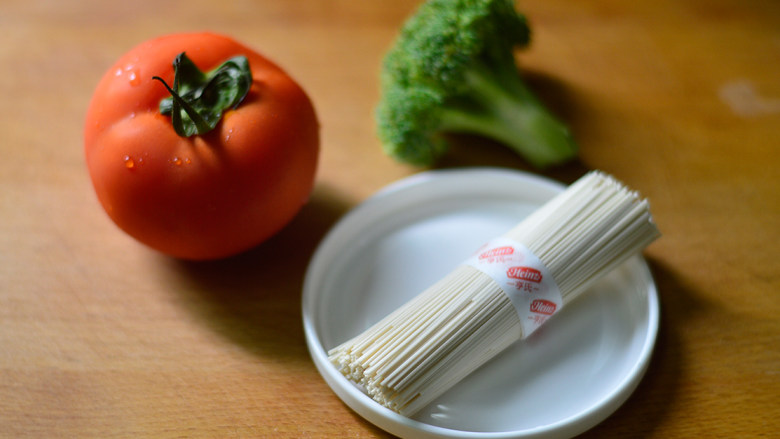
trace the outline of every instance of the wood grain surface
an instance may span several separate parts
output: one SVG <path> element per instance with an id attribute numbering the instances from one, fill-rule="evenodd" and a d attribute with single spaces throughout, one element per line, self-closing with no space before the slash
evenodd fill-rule
<path id="1" fill-rule="evenodd" d="M 312 364 L 305 345 L 300 312 L 302 279 L 312 251 L 339 217 L 386 184 L 423 170 L 394 162 L 382 153 L 373 126 L 380 58 L 417 1 L 134 1 L 130 2 L 13 0 L 0 3 L 0 338 L 0 438 L 114 438 L 389 437 L 351 411 L 331 392 Z M 767 0 L 525 1 L 520 4 L 535 30 L 532 47 L 518 55 L 526 76 L 536 91 L 571 127 L 582 148 L 578 161 L 540 174 L 568 184 L 592 168 L 608 171 L 649 197 L 664 237 L 645 252 L 658 284 L 662 308 L 660 336 L 647 375 L 627 403 L 583 437 L 774 437 L 780 430 L 780 182 L 780 3 Z M 87 103 L 100 76 L 125 51 L 154 35 L 191 30 L 211 30 L 233 35 L 278 62 L 306 88 L 315 103 L 322 127 L 321 159 L 313 198 L 292 223 L 273 239 L 245 254 L 222 261 L 195 263 L 173 260 L 145 248 L 118 230 L 98 206 L 83 162 L 82 125 Z M 497 166 L 536 172 L 508 150 L 480 139 L 460 138 L 440 167 Z"/>

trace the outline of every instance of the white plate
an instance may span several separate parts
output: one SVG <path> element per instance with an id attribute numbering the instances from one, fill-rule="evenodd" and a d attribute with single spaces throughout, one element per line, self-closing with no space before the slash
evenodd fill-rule
<path id="1" fill-rule="evenodd" d="M 315 253 L 306 274 L 303 296 L 303 322 L 310 354 L 323 378 L 346 404 L 370 422 L 395 435 L 408 438 L 543 438 L 575 436 L 602 421 L 624 402 L 637 385 L 647 367 L 656 338 L 659 315 L 657 291 L 648 266 L 640 256 L 634 257 L 561 311 L 527 340 L 515 344 L 410 419 L 401 416 L 377 404 L 341 375 L 327 360 L 327 350 L 363 331 L 454 268 L 487 240 L 504 233 L 535 209 L 564 189 L 560 184 L 518 171 L 479 168 L 425 172 L 392 184 L 347 214 L 328 234 Z"/>

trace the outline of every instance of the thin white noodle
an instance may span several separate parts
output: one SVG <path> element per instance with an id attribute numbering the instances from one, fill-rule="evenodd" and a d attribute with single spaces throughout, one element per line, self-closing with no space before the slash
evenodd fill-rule
<path id="1" fill-rule="evenodd" d="M 404 415 L 412 415 L 503 350 L 524 336 L 518 313 L 507 295 L 490 276 L 468 265 L 461 265 L 439 281 L 358 336 L 330 350 L 329 359 L 347 378 L 361 385 L 369 395 L 381 404 Z M 660 235 L 650 215 L 648 203 L 611 177 L 601 172 L 590 172 L 533 213 L 504 236 L 524 245 L 539 258 L 552 275 L 560 291 L 564 305 L 586 290 L 594 282 L 633 255 L 640 252 Z"/>

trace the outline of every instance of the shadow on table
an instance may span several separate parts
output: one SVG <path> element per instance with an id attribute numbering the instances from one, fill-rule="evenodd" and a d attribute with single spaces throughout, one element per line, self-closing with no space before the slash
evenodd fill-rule
<path id="1" fill-rule="evenodd" d="M 192 313 L 214 332 L 256 355 L 271 356 L 277 360 L 297 360 L 303 357 L 308 359 L 301 321 L 301 297 L 304 274 L 310 258 L 319 242 L 340 217 L 351 207 L 348 202 L 327 187 L 318 186 L 309 201 L 291 223 L 279 233 L 261 245 L 240 255 L 217 261 L 185 261 L 160 257 L 167 266 L 166 274 L 177 277 L 175 285 L 184 285 L 177 297 Z"/>

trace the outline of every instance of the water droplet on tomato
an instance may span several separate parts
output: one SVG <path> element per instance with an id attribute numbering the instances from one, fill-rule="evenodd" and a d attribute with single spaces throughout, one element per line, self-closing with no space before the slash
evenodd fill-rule
<path id="1" fill-rule="evenodd" d="M 115 76 L 119 77 L 125 74 L 128 81 L 131 86 L 138 86 L 141 82 L 141 78 L 140 69 L 136 65 L 132 63 L 127 63 L 124 67 L 118 68 L 114 71 Z"/>
<path id="2" fill-rule="evenodd" d="M 140 74 L 139 74 L 138 70 L 132 70 L 128 72 L 128 79 L 131 86 L 136 86 L 140 84 L 141 82 Z"/>
<path id="3" fill-rule="evenodd" d="M 179 166 L 183 163 L 181 158 L 175 156 L 169 161 L 173 164 Z"/>
<path id="4" fill-rule="evenodd" d="M 192 160 L 188 157 L 186 158 L 185 158 L 184 162 L 187 164 L 191 164 L 192 162 Z"/>
<path id="5" fill-rule="evenodd" d="M 123 158 L 124 163 L 126 168 L 129 169 L 133 169 L 135 166 L 135 162 L 132 157 L 128 156 L 130 155 L 125 155 Z"/>

